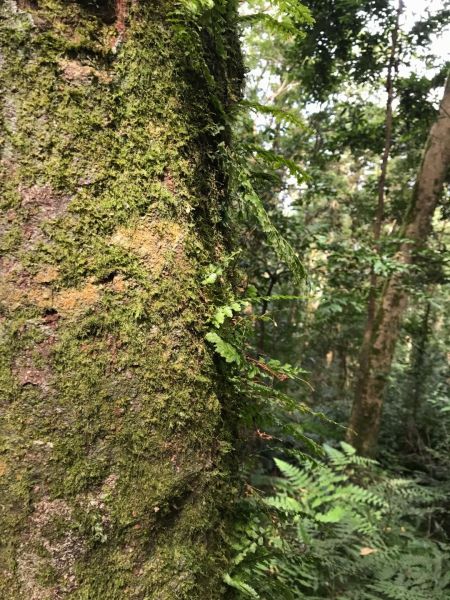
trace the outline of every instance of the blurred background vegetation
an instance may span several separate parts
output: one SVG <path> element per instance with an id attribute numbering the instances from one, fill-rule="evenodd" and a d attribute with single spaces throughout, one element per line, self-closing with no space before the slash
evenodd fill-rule
<path id="1" fill-rule="evenodd" d="M 236 388 L 245 399 L 240 432 L 245 498 L 237 508 L 235 529 L 227 538 L 234 551 L 234 567 L 226 577 L 231 597 L 274 599 L 296 598 L 445 600 L 450 597 L 449 522 L 450 463 L 449 280 L 449 217 L 448 162 L 427 233 L 413 248 L 411 261 L 402 260 L 406 225 L 411 218 L 420 167 L 438 111 L 450 65 L 448 49 L 450 5 L 382 0 L 278 0 L 274 2 L 258 0 L 241 3 L 241 24 L 248 70 L 246 96 L 238 111 L 235 149 L 236 199 L 230 218 L 240 223 L 236 244 L 240 250 L 232 256 L 244 274 L 240 294 L 216 314 L 209 340 L 228 363 L 234 364 Z M 367 410 L 364 425 L 376 442 L 368 447 L 363 444 L 364 432 L 349 430 L 351 415 L 369 378 L 377 377 L 364 355 L 364 336 L 370 336 L 366 352 L 374 353 L 374 328 L 391 308 L 383 301 L 391 281 L 395 281 L 406 303 L 391 332 L 395 351 L 387 363 L 377 401 L 382 407 L 378 424 Z"/>

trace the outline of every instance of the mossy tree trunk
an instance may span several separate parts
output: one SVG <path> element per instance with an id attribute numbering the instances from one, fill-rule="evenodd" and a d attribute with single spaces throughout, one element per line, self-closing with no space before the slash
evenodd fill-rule
<path id="1" fill-rule="evenodd" d="M 2 199 L 0 283 L 1 366 L 0 375 L 2 429 L 0 463 L 1 508 L 0 597 L 13 600 L 80 599 L 219 599 L 225 558 L 221 545 L 222 513 L 232 494 L 232 405 L 222 373 L 204 339 L 209 313 L 229 285 L 225 276 L 214 286 L 201 286 L 206 265 L 220 261 L 229 243 L 223 221 L 228 199 L 226 151 L 230 136 L 227 114 L 240 93 L 242 71 L 235 27 L 235 0 L 217 0 L 213 9 L 198 13 L 173 0 L 103 2 L 51 0 L 4 0 L 0 8 L 2 130 Z"/>
<path id="2" fill-rule="evenodd" d="M 406 276 L 399 270 L 386 281 L 376 313 L 370 338 L 366 340 L 359 371 L 347 438 L 361 454 L 372 456 L 375 452 L 380 427 L 384 395 L 402 319 L 407 307 L 408 291 Z M 414 189 L 410 206 L 405 219 L 401 237 L 405 239 L 397 254 L 397 261 L 406 266 L 412 265 L 416 254 L 426 243 L 431 227 L 433 214 L 440 198 L 450 165 L 450 79 L 448 79 L 437 119 L 430 131 Z"/>

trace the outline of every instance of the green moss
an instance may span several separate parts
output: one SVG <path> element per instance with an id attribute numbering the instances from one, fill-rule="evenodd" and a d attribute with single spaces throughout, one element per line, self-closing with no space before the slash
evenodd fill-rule
<path id="1" fill-rule="evenodd" d="M 5 254 L 13 251 L 19 247 L 22 240 L 22 232 L 20 226 L 17 224 L 13 224 L 7 231 L 3 236 L 1 240 L 0 249 L 0 254 Z"/>
<path id="2" fill-rule="evenodd" d="M 201 284 L 205 267 L 219 260 L 225 244 L 220 222 L 228 190 L 220 145 L 229 141 L 228 109 L 239 92 L 241 68 L 235 48 L 236 40 L 228 10 L 233 11 L 232 2 L 219 2 L 215 13 L 204 15 L 201 29 L 191 16 L 173 14 L 173 2 L 152 3 L 152 7 L 135 8 L 117 53 L 112 50 L 117 33 L 110 19 L 87 3 L 68 3 L 50 0 L 30 10 L 31 20 L 25 13 L 9 14 L 0 35 L 5 52 L 5 79 L 13 108 L 6 138 L 15 173 L 7 192 L 7 205 L 21 210 L 22 225 L 31 233 L 25 240 L 13 228 L 4 250 L 17 270 L 5 274 L 7 281 L 23 291 L 23 299 L 14 303 L 6 292 L 2 309 L 6 325 L 1 340 L 6 346 L 0 365 L 0 382 L 4 387 L 3 453 L 7 465 L 0 480 L 7 503 L 1 589 L 17 600 L 56 587 L 73 599 L 117 598 L 202 599 L 220 597 L 220 574 L 227 560 L 220 546 L 221 512 L 230 500 L 230 471 L 225 449 L 230 445 L 229 424 L 222 421 L 226 384 L 203 340 L 209 314 L 224 292 L 218 287 L 206 290 Z M 40 555 L 36 574 L 17 559 L 24 547 Z M 42 277 L 42 265 L 53 269 L 52 277 Z"/>

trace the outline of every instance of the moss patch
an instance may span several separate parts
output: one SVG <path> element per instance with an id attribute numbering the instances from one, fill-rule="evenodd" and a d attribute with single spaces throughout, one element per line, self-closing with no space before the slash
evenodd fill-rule
<path id="1" fill-rule="evenodd" d="M 222 421 L 226 384 L 203 340 L 209 313 L 221 298 L 220 288 L 208 292 L 200 285 L 206 265 L 218 261 L 227 242 L 220 222 L 227 199 L 227 182 L 221 147 L 229 142 L 228 110 L 239 93 L 241 72 L 234 29 L 234 2 L 219 2 L 214 12 L 203 15 L 202 29 L 191 14 L 175 11 L 173 2 L 156 2 L 150 7 L 134 5 L 119 37 L 114 20 L 88 2 L 41 1 L 28 5 L 3 4 L 0 39 L 4 54 L 2 77 L 5 84 L 3 155 L 4 204 L 9 214 L 2 224 L 8 233 L 0 265 L 2 279 L 0 384 L 3 390 L 0 492 L 5 508 L 0 593 L 16 599 L 69 597 L 79 599 L 114 598 L 203 599 L 220 597 L 220 577 L 225 558 L 220 547 L 221 513 L 230 497 L 230 467 L 223 451 L 230 439 L 229 424 Z"/>

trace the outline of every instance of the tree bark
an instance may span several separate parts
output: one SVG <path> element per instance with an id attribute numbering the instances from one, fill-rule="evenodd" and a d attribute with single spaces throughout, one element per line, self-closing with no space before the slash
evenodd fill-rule
<path id="1" fill-rule="evenodd" d="M 398 69 L 398 47 L 400 28 L 400 18 L 404 8 L 403 0 L 399 0 L 393 29 L 391 35 L 391 41 L 386 82 L 386 104 L 384 128 L 384 147 L 380 167 L 377 190 L 377 207 L 372 230 L 374 249 L 377 255 L 381 254 L 380 241 L 385 215 L 385 204 L 386 186 L 389 160 L 392 143 L 393 121 L 393 103 L 395 95 L 394 84 L 395 75 Z M 374 332 L 375 318 L 377 307 L 377 299 L 379 295 L 379 279 L 372 264 L 370 271 L 367 310 L 367 315 L 362 342 L 359 355 L 359 379 L 363 381 L 367 378 L 370 368 L 370 357 L 372 338 Z"/>
<path id="2" fill-rule="evenodd" d="M 408 297 L 405 275 L 398 271 L 386 281 L 376 314 L 367 357 L 367 370 L 359 374 L 347 438 L 363 455 L 371 455 L 375 453 L 380 424 L 384 392 L 392 361 L 402 317 L 406 309 Z M 450 84 L 448 79 L 438 117 L 430 131 L 408 212 L 405 219 L 401 236 L 405 240 L 398 251 L 397 260 L 400 264 L 409 265 L 413 263 L 415 253 L 425 244 L 431 227 L 432 217 L 443 189 L 444 183 L 450 164 Z"/>
<path id="3" fill-rule="evenodd" d="M 407 418 L 405 437 L 405 444 L 409 451 L 415 453 L 421 450 L 420 422 L 418 420 L 418 416 L 422 401 L 424 385 L 427 379 L 428 371 L 426 367 L 427 359 L 427 347 L 429 342 L 430 328 L 431 304 L 427 299 L 425 310 L 418 329 L 413 337 L 410 358 L 410 375 L 408 379 L 408 383 L 409 393 L 405 403 Z"/>
<path id="4" fill-rule="evenodd" d="M 213 9 L 197 15 L 173 0 L 103 2 L 55 0 L 4 0 L 0 7 L 2 198 L 0 280 L 0 367 L 1 411 L 0 502 L 1 508 L 0 597 L 13 600 L 80 599 L 199 599 L 221 598 L 221 577 L 227 561 L 221 538 L 225 510 L 232 496 L 233 460 L 228 457 L 233 428 L 233 397 L 227 393 L 226 379 L 204 340 L 208 317 L 230 283 L 201 287 L 206 265 L 220 261 L 229 244 L 222 222 L 228 199 L 224 146 L 230 144 L 229 110 L 240 94 L 242 76 L 234 0 L 217 1 Z"/>

